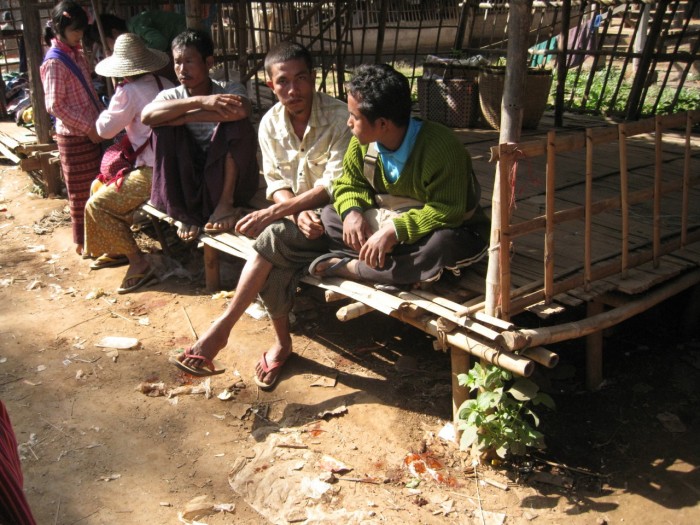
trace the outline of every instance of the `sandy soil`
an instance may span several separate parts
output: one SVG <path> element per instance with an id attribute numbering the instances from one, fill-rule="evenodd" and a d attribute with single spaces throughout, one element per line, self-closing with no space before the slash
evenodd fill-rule
<path id="1" fill-rule="evenodd" d="M 0 313 L 0 396 L 8 407 L 20 445 L 27 496 L 39 524 L 168 524 L 193 521 L 211 524 L 293 523 L 313 515 L 316 523 L 463 523 L 700 524 L 699 370 L 700 350 L 697 334 L 681 337 L 678 323 L 686 297 L 640 318 L 611 333 L 606 352 L 606 386 L 597 394 L 583 391 L 583 351 L 579 342 L 561 346 L 562 365 L 536 378 L 557 402 L 557 412 L 541 415 L 549 448 L 514 464 L 485 466 L 473 471 L 469 457 L 437 437 L 451 412 L 448 355 L 434 352 L 429 337 L 376 313 L 342 325 L 316 291 L 304 291 L 294 336 L 295 354 L 272 393 L 259 391 L 251 380 L 254 365 L 271 340 L 271 323 L 245 316 L 218 361 L 228 371 L 207 383 L 213 394 L 146 395 L 141 385 L 162 383 L 162 391 L 204 389 L 205 381 L 184 376 L 166 362 L 170 350 L 188 345 L 226 305 L 203 291 L 201 253 L 188 247 L 177 249 L 172 260 L 158 253 L 152 256 L 164 280 L 136 294 L 116 295 L 124 268 L 89 271 L 89 262 L 74 255 L 63 200 L 47 200 L 30 193 L 30 178 L 9 163 L 0 168 Z M 117 350 L 95 346 L 106 336 L 137 338 L 137 348 Z M 413 452 L 413 467 L 425 462 L 438 470 L 414 478 L 405 461 Z M 326 484 L 333 459 L 348 467 Z M 198 512 L 189 501 L 204 498 Z M 217 396 L 229 388 L 229 401 Z"/>

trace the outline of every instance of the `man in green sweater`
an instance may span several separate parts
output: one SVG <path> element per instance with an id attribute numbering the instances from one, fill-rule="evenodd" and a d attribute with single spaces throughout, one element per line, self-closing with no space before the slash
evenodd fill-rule
<path id="1" fill-rule="evenodd" d="M 437 280 L 445 268 L 456 271 L 481 259 L 487 252 L 489 222 L 479 204 L 479 186 L 472 170 L 470 156 L 451 130 L 439 124 L 411 117 L 410 87 L 406 78 L 388 65 L 366 65 L 358 67 L 356 74 L 347 85 L 349 117 L 348 124 L 354 136 L 344 157 L 342 174 L 333 184 L 334 203 L 324 208 L 321 218 L 331 243 L 331 252 L 316 259 L 309 267 L 309 274 L 319 276 L 337 275 L 388 285 L 409 285 Z"/>

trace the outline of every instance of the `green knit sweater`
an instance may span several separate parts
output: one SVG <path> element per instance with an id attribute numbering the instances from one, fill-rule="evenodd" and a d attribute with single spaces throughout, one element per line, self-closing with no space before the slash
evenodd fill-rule
<path id="1" fill-rule="evenodd" d="M 386 179 L 380 157 L 377 163 L 375 178 L 376 192 L 412 198 L 425 203 L 423 208 L 412 209 L 393 219 L 398 241 L 411 244 L 432 231 L 442 228 L 453 228 L 462 224 L 466 210 L 474 208 L 478 197 L 472 171 L 470 156 L 451 130 L 437 123 L 424 121 L 412 151 L 397 181 L 393 184 Z M 335 209 L 341 217 L 352 208 L 365 209 L 376 206 L 374 199 L 375 192 L 364 176 L 364 158 L 368 145 L 363 145 L 353 136 L 343 160 L 343 174 L 334 182 L 333 191 Z M 488 221 L 480 208 L 467 222 L 483 224 Z"/>

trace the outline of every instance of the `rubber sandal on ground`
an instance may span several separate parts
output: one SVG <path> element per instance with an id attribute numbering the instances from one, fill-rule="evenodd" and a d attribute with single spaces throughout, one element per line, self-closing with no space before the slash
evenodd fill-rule
<path id="1" fill-rule="evenodd" d="M 121 255 L 113 257 L 106 255 L 101 255 L 89 266 L 93 270 L 97 270 L 110 267 L 114 267 L 123 266 L 129 263 L 128 259 L 125 255 Z"/>
<path id="2" fill-rule="evenodd" d="M 261 357 L 259 363 L 262 369 L 266 374 L 279 368 L 283 367 L 291 355 L 291 353 L 281 361 L 273 361 L 268 364 L 267 357 L 267 351 Z M 253 376 L 254 381 L 259 388 L 263 390 L 269 390 L 274 387 L 281 373 L 277 373 L 271 383 L 266 383 L 258 378 L 257 374 Z"/>
<path id="3" fill-rule="evenodd" d="M 200 355 L 190 353 L 191 348 L 184 351 L 183 359 L 193 359 L 202 361 L 203 367 L 192 367 L 186 365 L 180 360 L 178 355 L 173 355 L 169 357 L 169 362 L 182 371 L 197 377 L 203 377 L 223 374 L 226 369 L 216 369 L 216 368 L 212 360 Z"/>
<path id="4" fill-rule="evenodd" d="M 145 285 L 151 281 L 156 278 L 155 273 L 153 268 L 149 268 L 146 272 L 129 275 L 125 276 L 122 282 L 122 286 L 117 289 L 117 294 L 124 294 L 129 293 L 135 291 Z M 134 279 L 138 280 L 132 285 L 127 287 L 125 283 Z"/>
<path id="5" fill-rule="evenodd" d="M 309 275 L 316 277 L 331 277 L 335 275 L 337 271 L 346 266 L 352 259 L 352 258 L 331 252 L 317 257 L 310 265 L 308 269 Z M 319 264 L 330 259 L 338 259 L 340 260 L 326 268 L 320 273 L 316 272 L 316 269 Z"/>

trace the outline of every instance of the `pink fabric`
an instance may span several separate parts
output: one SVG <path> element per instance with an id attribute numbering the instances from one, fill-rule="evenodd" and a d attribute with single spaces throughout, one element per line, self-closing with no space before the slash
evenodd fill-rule
<path id="1" fill-rule="evenodd" d="M 141 77 L 132 82 L 128 82 L 117 87 L 110 101 L 109 107 L 100 114 L 96 122 L 97 133 L 103 138 L 110 139 L 114 137 L 121 131 L 126 129 L 128 138 L 135 150 L 145 143 L 151 131 L 150 127 L 141 123 L 140 114 L 143 108 L 154 99 L 160 91 L 154 76 L 149 74 Z M 146 147 L 136 159 L 135 166 L 153 166 L 154 160 L 153 148 Z M 165 78 L 160 77 L 164 90 L 173 86 L 172 82 Z"/>
<path id="2" fill-rule="evenodd" d="M 34 525 L 35 521 L 23 490 L 23 477 L 20 460 L 18 454 L 16 437 L 8 414 L 4 404 L 0 400 L 0 523 L 5 523 L 17 525 Z"/>
<path id="3" fill-rule="evenodd" d="M 49 59 L 41 65 L 40 73 L 45 93 L 45 103 L 47 111 L 56 117 L 56 133 L 63 135 L 87 136 L 95 121 L 99 112 L 79 79 L 75 77 L 68 67 L 58 59 Z M 97 95 L 92 86 L 90 72 L 87 62 L 81 50 L 77 48 L 72 48 L 54 38 L 52 45 L 69 54 L 81 69 L 97 100 Z"/>

